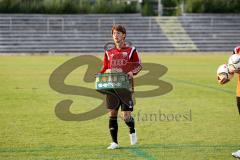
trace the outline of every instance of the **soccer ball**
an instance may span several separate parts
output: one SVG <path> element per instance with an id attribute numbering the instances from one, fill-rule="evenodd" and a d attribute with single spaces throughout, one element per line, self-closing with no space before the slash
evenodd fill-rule
<path id="1" fill-rule="evenodd" d="M 228 65 L 227 64 L 223 64 L 219 66 L 217 70 L 217 76 L 219 81 L 222 81 L 223 79 L 230 80 L 233 76 L 234 75 L 229 73 Z"/>
<path id="2" fill-rule="evenodd" d="M 239 72 L 240 70 L 240 55 L 238 54 L 234 54 L 230 56 L 228 62 L 228 67 L 230 72 Z"/>

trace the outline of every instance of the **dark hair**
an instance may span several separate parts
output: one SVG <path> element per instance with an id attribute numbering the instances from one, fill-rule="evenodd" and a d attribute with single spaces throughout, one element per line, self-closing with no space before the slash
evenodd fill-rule
<path id="1" fill-rule="evenodd" d="M 124 26 L 115 24 L 114 26 L 113 24 L 112 30 L 112 35 L 114 30 L 124 33 L 122 34 L 126 34 L 126 30 Z"/>

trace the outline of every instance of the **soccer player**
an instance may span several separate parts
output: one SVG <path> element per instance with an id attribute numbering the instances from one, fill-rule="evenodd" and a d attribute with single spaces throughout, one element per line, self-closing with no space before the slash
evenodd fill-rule
<path id="1" fill-rule="evenodd" d="M 126 35 L 126 30 L 124 26 L 120 25 L 113 25 L 112 30 L 112 36 L 115 46 L 104 52 L 103 66 L 100 73 L 104 73 L 110 70 L 118 70 L 118 72 L 122 72 L 128 74 L 129 80 L 133 82 L 133 76 L 138 74 L 141 69 L 141 65 L 139 56 L 137 50 L 132 46 L 128 46 L 125 41 Z M 132 96 L 133 92 L 133 84 L 132 87 L 132 91 L 121 92 L 115 91 L 111 94 L 107 94 L 106 97 L 107 106 L 109 114 L 109 129 L 112 140 L 112 142 L 107 149 L 115 149 L 119 148 L 118 139 L 117 134 L 118 136 L 118 124 L 117 119 L 118 115 L 118 111 L 121 105 L 122 117 L 126 124 L 129 128 L 130 137 L 130 141 L 131 145 L 135 145 L 137 142 L 137 138 L 134 119 L 131 114 L 133 110 L 133 100 Z"/>
<path id="2" fill-rule="evenodd" d="M 240 116 L 240 74 L 238 71 L 238 77 L 237 88 L 236 93 L 237 91 L 236 100 L 239 113 Z M 240 158 L 240 150 L 237 151 L 232 153 L 232 156 L 236 158 Z M 240 46 L 238 46 L 234 48 L 233 53 L 234 54 L 240 54 Z M 219 78 L 219 83 L 222 84 L 224 84 L 228 82 L 230 80 L 224 79 L 220 80 Z M 229 68 L 229 72 L 233 74 L 235 72 L 234 69 L 235 68 Z"/>
<path id="3" fill-rule="evenodd" d="M 239 112 L 239 116 L 240 114 L 240 74 L 238 74 L 238 78 L 237 89 L 237 98 L 236 96 L 238 110 Z M 237 151 L 232 153 L 232 156 L 236 158 L 240 158 L 240 150 Z M 240 54 L 240 46 L 236 46 L 238 47 L 235 47 L 234 51 L 233 49 L 233 54 Z"/>

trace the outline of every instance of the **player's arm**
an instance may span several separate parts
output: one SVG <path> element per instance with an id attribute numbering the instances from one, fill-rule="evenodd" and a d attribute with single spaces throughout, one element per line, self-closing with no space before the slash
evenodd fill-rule
<path id="1" fill-rule="evenodd" d="M 105 73 L 108 68 L 108 64 L 109 62 L 108 57 L 106 52 L 104 55 L 103 61 L 103 65 L 101 70 L 100 71 L 101 74 Z"/>
<path id="2" fill-rule="evenodd" d="M 134 66 L 132 71 L 129 71 L 132 73 L 129 73 L 131 77 L 132 76 L 137 75 L 141 70 L 142 69 L 141 62 L 140 58 L 136 49 L 135 49 L 132 54 L 130 58 L 130 62 L 131 61 L 133 66 Z"/>

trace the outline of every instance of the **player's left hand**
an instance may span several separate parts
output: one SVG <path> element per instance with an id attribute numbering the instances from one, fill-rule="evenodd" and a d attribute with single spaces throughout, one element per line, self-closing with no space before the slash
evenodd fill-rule
<path id="1" fill-rule="evenodd" d="M 222 78 L 222 80 L 219 76 L 218 79 L 219 84 L 223 85 L 224 84 L 230 81 L 228 80 L 230 79 Z"/>
<path id="2" fill-rule="evenodd" d="M 127 73 L 130 80 L 131 79 L 133 78 L 133 71 L 132 73 L 131 71 Z"/>

